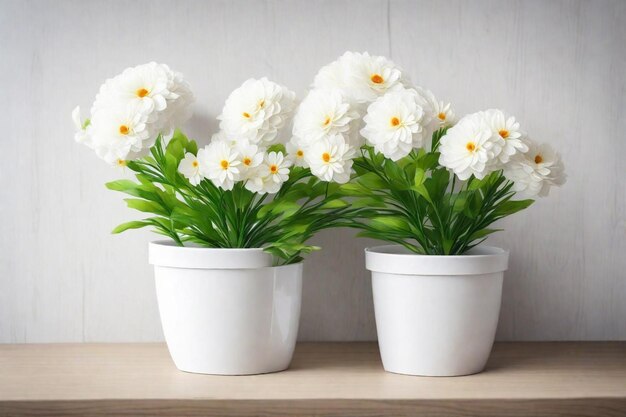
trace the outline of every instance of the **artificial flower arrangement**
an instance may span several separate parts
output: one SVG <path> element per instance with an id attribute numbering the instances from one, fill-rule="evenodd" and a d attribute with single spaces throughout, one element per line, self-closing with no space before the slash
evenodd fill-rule
<path id="1" fill-rule="evenodd" d="M 565 183 L 561 157 L 548 145 L 537 145 L 527 137 L 514 117 L 493 108 L 456 119 L 450 105 L 436 99 L 430 91 L 413 85 L 404 72 L 387 58 L 348 51 L 336 61 L 320 69 L 307 96 L 296 106 L 295 93 L 265 78 L 247 80 L 229 96 L 219 117 L 221 129 L 203 149 L 177 129 L 189 118 L 193 95 L 181 74 L 155 62 L 128 69 L 102 86 L 86 122 L 75 109 L 76 140 L 90 147 L 106 162 L 129 169 L 137 179 L 108 182 L 108 188 L 129 194 L 128 206 L 151 216 L 119 225 L 113 232 L 149 226 L 172 241 L 151 243 L 149 260 L 154 265 L 161 320 L 170 352 L 179 369 L 192 372 L 238 375 L 278 371 L 288 367 L 295 346 L 301 301 L 302 256 L 316 248 L 305 243 L 314 233 L 325 228 L 346 226 L 361 229 L 360 234 L 396 244 L 366 249 L 366 266 L 371 272 L 379 344 L 385 370 L 414 375 L 463 375 L 482 371 L 491 350 L 499 314 L 503 275 L 508 265 L 508 251 L 480 245 L 494 230 L 492 223 L 528 207 L 536 196 L 546 196 L 552 186 Z M 282 136 L 293 116 L 292 136 Z"/>
<path id="2" fill-rule="evenodd" d="M 230 94 L 219 117 L 221 130 L 213 136 L 209 144 L 201 148 L 177 129 L 190 117 L 193 97 L 188 84 L 180 73 L 171 70 L 165 65 L 154 62 L 128 69 L 103 84 L 91 109 L 91 117 L 85 121 L 81 120 L 79 107 L 74 110 L 73 116 L 77 131 L 75 139 L 91 148 L 107 163 L 128 169 L 136 175 L 136 181 L 120 180 L 108 183 L 107 188 L 131 195 L 126 201 L 128 207 L 151 214 L 149 218 L 127 222 L 114 229 L 114 234 L 135 228 L 150 227 L 182 246 L 190 244 L 213 248 L 262 248 L 274 254 L 281 264 L 298 263 L 304 254 L 316 248 L 305 243 L 318 230 L 344 224 L 354 211 L 336 193 L 337 184 L 349 181 L 351 160 L 345 159 L 345 170 L 340 172 L 329 170 L 316 159 L 305 163 L 301 153 L 293 152 L 287 155 L 279 132 L 288 123 L 296 105 L 295 93 L 265 78 L 248 80 Z"/>
<path id="3" fill-rule="evenodd" d="M 546 144 L 539 145 L 530 140 L 514 117 L 500 110 L 492 109 L 467 115 L 456 122 L 450 104 L 440 101 L 428 90 L 412 85 L 403 71 L 387 58 L 362 53 L 347 52 L 336 61 L 322 68 L 315 78 L 313 88 L 303 100 L 295 115 L 293 133 L 288 149 L 297 149 L 305 166 L 323 175 L 333 172 L 345 173 L 353 166 L 355 173 L 353 181 L 340 187 L 339 191 L 345 196 L 355 197 L 353 205 L 368 207 L 353 226 L 364 229 L 361 235 L 401 244 L 413 252 L 422 254 L 445 255 L 463 254 L 497 230 L 489 227 L 493 222 L 528 207 L 534 197 L 547 195 L 551 186 L 563 184 L 565 178 L 560 157 Z M 517 196 L 526 199 L 512 200 Z"/>
<path id="4" fill-rule="evenodd" d="M 351 181 L 340 186 L 338 192 L 355 207 L 365 207 L 350 221 L 350 226 L 362 229 L 360 235 L 394 243 L 366 249 L 366 268 L 371 271 L 378 341 L 384 368 L 390 372 L 414 375 L 439 376 L 465 375 L 480 372 L 485 366 L 494 340 L 499 313 L 504 272 L 508 266 L 508 251 L 480 244 L 496 230 L 493 223 L 530 206 L 536 196 L 546 196 L 552 186 L 564 184 L 565 178 L 563 165 L 558 154 L 547 144 L 539 145 L 529 139 L 515 118 L 498 109 L 491 109 L 467 115 L 456 121 L 450 104 L 437 100 L 430 91 L 413 85 L 403 71 L 387 58 L 361 53 L 347 52 L 336 61 L 322 68 L 315 78 L 312 89 L 304 99 L 296 112 L 290 149 L 295 149 L 312 171 L 328 175 L 354 169 Z"/>

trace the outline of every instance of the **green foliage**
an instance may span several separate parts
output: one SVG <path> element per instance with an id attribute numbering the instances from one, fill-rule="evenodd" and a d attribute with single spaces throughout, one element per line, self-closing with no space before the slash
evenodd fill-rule
<path id="1" fill-rule="evenodd" d="M 309 169 L 295 168 L 291 170 L 290 177 L 274 197 L 252 193 L 239 183 L 230 191 L 225 191 L 208 180 L 204 180 L 197 186 L 191 185 L 187 179 L 178 172 L 178 166 L 186 153 L 197 153 L 197 143 L 189 140 L 181 131 L 176 131 L 166 147 L 160 137 L 152 148 L 149 156 L 128 163 L 127 167 L 135 173 L 136 181 L 120 180 L 105 184 L 109 189 L 126 193 L 132 197 L 125 200 L 129 207 L 152 216 L 147 218 L 122 224 L 114 229 L 113 233 L 145 227 L 152 227 L 155 232 L 167 236 L 183 247 L 187 242 L 215 248 L 249 248 L 262 247 L 279 258 L 282 265 L 301 261 L 303 255 L 320 248 L 306 244 L 310 237 L 322 229 L 353 224 L 351 220 L 361 209 L 352 207 L 342 198 L 338 185 L 321 182 L 311 174 Z M 281 151 L 280 145 L 272 150 Z"/>
<path id="2" fill-rule="evenodd" d="M 512 183 L 505 178 L 501 171 L 493 172 L 481 180 L 471 177 L 467 182 L 461 182 L 445 168 L 438 164 L 440 154 L 437 150 L 439 142 L 446 129 L 441 129 L 432 134 L 432 151 L 421 150 L 412 152 L 407 157 L 395 162 L 376 153 L 369 147 L 363 147 L 361 156 L 354 161 L 357 175 L 353 183 L 340 186 L 337 193 L 352 200 L 352 207 L 363 207 L 352 226 L 362 230 L 359 235 L 401 244 L 414 252 L 423 254 L 446 255 L 462 254 L 485 240 L 490 234 L 500 230 L 488 227 L 500 219 L 524 209 L 532 204 L 533 200 L 513 201 Z"/>

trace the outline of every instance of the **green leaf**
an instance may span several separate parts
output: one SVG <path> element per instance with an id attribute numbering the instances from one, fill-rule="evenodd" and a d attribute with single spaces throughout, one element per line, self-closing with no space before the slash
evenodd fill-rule
<path id="1" fill-rule="evenodd" d="M 427 179 L 424 184 L 428 190 L 430 196 L 433 201 L 439 201 L 444 195 L 448 186 L 449 182 L 450 176 L 449 172 L 445 169 L 438 169 L 433 172 L 431 178 Z"/>
<path id="2" fill-rule="evenodd" d="M 169 213 L 163 209 L 161 205 L 156 202 L 138 199 L 125 199 L 128 207 L 139 211 L 157 214 L 168 217 Z"/>
<path id="3" fill-rule="evenodd" d="M 513 214 L 522 210 L 530 206 L 535 200 L 529 199 L 524 200 L 517 200 L 515 201 L 509 200 L 497 206 L 497 207 L 494 211 L 494 215 L 499 216 L 507 216 Z"/>
<path id="4" fill-rule="evenodd" d="M 361 198 L 356 200 L 352 202 L 351 207 L 354 208 L 383 207 L 387 207 L 383 199 L 378 197 L 370 196 L 372 197 Z"/>
<path id="5" fill-rule="evenodd" d="M 425 171 L 429 171 L 433 169 L 438 163 L 440 153 L 436 152 L 429 152 L 431 153 L 426 153 L 418 157 L 417 163 L 417 167 Z"/>
<path id="6" fill-rule="evenodd" d="M 321 206 L 322 209 L 335 209 L 344 207 L 348 206 L 348 203 L 340 199 L 334 199 L 329 201 L 328 201 Z"/>
<path id="7" fill-rule="evenodd" d="M 405 220 L 401 218 L 396 216 L 389 216 L 382 216 L 371 219 L 370 224 L 373 227 L 384 230 L 387 229 L 396 230 L 409 231 L 410 229 L 409 225 Z"/>
<path id="8" fill-rule="evenodd" d="M 427 189 L 424 184 L 420 184 L 419 186 L 414 186 L 410 188 L 415 191 L 419 194 L 430 203 L 433 204 L 433 202 Z"/>
<path id="9" fill-rule="evenodd" d="M 493 233 L 504 230 L 502 229 L 492 229 L 484 228 L 486 229 L 482 229 L 475 232 L 469 237 L 468 242 L 474 241 L 474 240 L 483 238 Z"/>
<path id="10" fill-rule="evenodd" d="M 389 159 L 386 159 L 384 165 L 384 169 L 385 173 L 392 181 L 396 182 L 400 185 L 404 184 L 407 181 L 404 175 L 404 171 L 399 167 L 397 163 Z"/>
<path id="11" fill-rule="evenodd" d="M 351 183 L 347 183 L 341 185 L 338 190 L 338 194 L 345 196 L 360 196 L 367 195 L 371 194 L 371 190 L 370 190 L 359 184 Z"/>
<path id="12" fill-rule="evenodd" d="M 111 190 L 125 192 L 125 191 L 137 188 L 139 184 L 136 183 L 130 180 L 122 179 L 123 180 L 118 180 L 109 182 L 105 184 L 106 187 Z"/>
<path id="13" fill-rule="evenodd" d="M 424 169 L 417 167 L 415 171 L 414 180 L 414 187 L 418 187 L 422 184 L 423 184 L 427 177 L 425 172 Z"/>
<path id="14" fill-rule="evenodd" d="M 463 209 L 463 213 L 470 219 L 475 219 L 478 215 L 482 206 L 482 199 L 481 193 L 477 191 L 473 191 L 475 192 L 470 193 L 467 198 L 466 203 Z"/>
<path id="15" fill-rule="evenodd" d="M 198 146 L 196 142 L 194 141 L 189 141 L 189 142 L 185 148 L 187 150 L 185 151 L 194 154 L 192 155 L 197 155 L 198 150 Z"/>
<path id="16" fill-rule="evenodd" d="M 387 188 L 387 183 L 382 179 L 374 172 L 370 172 L 357 178 L 357 183 L 367 188 L 372 190 L 381 189 Z"/>
<path id="17" fill-rule="evenodd" d="M 124 223 L 123 223 L 119 225 L 113 229 L 112 234 L 118 234 L 130 229 L 136 229 L 145 227 L 151 225 L 151 223 L 146 221 L 132 221 Z"/>

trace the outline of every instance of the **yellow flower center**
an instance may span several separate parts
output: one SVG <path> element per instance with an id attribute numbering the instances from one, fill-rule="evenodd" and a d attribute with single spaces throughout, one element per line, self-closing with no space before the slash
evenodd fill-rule
<path id="1" fill-rule="evenodd" d="M 244 165 L 248 166 L 250 165 L 252 161 L 249 157 L 245 157 L 243 160 Z"/>
<path id="2" fill-rule="evenodd" d="M 141 88 L 136 91 L 136 95 L 141 98 L 147 97 L 146 96 L 150 93 L 149 92 L 148 90 L 144 88 Z"/>
<path id="3" fill-rule="evenodd" d="M 377 84 L 381 84 L 384 82 L 384 78 L 379 74 L 372 74 L 370 78 L 373 83 Z"/>
<path id="4" fill-rule="evenodd" d="M 243 112 L 242 114 L 244 118 L 250 119 L 249 118 L 252 116 L 247 112 Z"/>
<path id="5" fill-rule="evenodd" d="M 225 170 L 228 169 L 229 165 L 229 162 L 227 160 L 223 160 L 220 162 L 221 168 Z"/>
<path id="6" fill-rule="evenodd" d="M 508 138 L 509 134 L 509 131 L 505 129 L 503 129 L 499 131 L 499 135 L 504 139 Z"/>
<path id="7" fill-rule="evenodd" d="M 538 155 L 535 156 L 534 161 L 537 164 L 539 164 L 543 162 L 543 160 L 542 156 L 538 154 Z"/>
<path id="8" fill-rule="evenodd" d="M 263 98 L 258 104 L 259 108 L 262 109 L 263 109 L 265 105 L 265 101 Z"/>
<path id="9" fill-rule="evenodd" d="M 297 157 L 301 157 L 299 158 L 303 157 L 304 153 L 302 150 L 298 150 L 296 153 Z"/>
<path id="10" fill-rule="evenodd" d="M 125 135 L 127 135 L 128 134 L 130 130 L 128 126 L 126 125 L 121 125 L 119 128 L 119 130 L 120 134 Z"/>
<path id="11" fill-rule="evenodd" d="M 329 124 L 331 120 L 332 119 L 328 116 L 327 115 L 323 124 L 323 126 L 325 126 L 329 125 Z"/>
<path id="12" fill-rule="evenodd" d="M 326 152 L 322 154 L 322 160 L 327 163 L 330 161 L 331 157 L 329 153 Z"/>
<path id="13" fill-rule="evenodd" d="M 117 161 L 116 162 L 119 167 L 125 167 L 126 165 L 126 161 L 122 159 L 117 159 Z"/>
<path id="14" fill-rule="evenodd" d="M 398 126 L 400 123 L 400 119 L 396 117 L 392 117 L 390 121 L 391 126 Z"/>
<path id="15" fill-rule="evenodd" d="M 474 152 L 476 148 L 476 145 L 472 142 L 468 142 L 466 145 L 466 149 L 470 152 Z"/>
<path id="16" fill-rule="evenodd" d="M 278 166 L 274 164 L 270 165 L 270 171 L 272 174 L 276 174 L 278 171 Z"/>
<path id="17" fill-rule="evenodd" d="M 446 114 L 442 112 L 439 112 L 437 116 L 440 120 L 445 121 L 446 119 Z"/>
<path id="18" fill-rule="evenodd" d="M 195 159 L 192 163 L 192 167 L 197 168 L 199 165 L 198 161 L 196 160 Z"/>

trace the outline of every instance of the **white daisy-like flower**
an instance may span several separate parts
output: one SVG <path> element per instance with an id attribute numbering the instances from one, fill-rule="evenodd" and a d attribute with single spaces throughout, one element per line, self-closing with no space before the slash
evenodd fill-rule
<path id="1" fill-rule="evenodd" d="M 269 145 L 275 141 L 279 129 L 283 127 L 290 116 L 295 106 L 295 93 L 280 85 L 270 81 L 266 77 L 259 80 L 253 79 L 247 80 L 238 88 L 233 91 L 228 98 L 218 119 L 220 120 L 220 128 L 230 136 L 247 138 L 251 143 Z"/>
<path id="2" fill-rule="evenodd" d="M 168 81 L 168 88 L 173 98 L 167 100 L 167 107 L 158 117 L 155 124 L 155 129 L 165 136 L 170 136 L 176 128 L 183 125 L 192 115 L 192 108 L 191 104 L 196 100 L 188 83 L 184 80 L 183 76 L 180 72 L 172 71 L 165 65 L 162 65 L 167 69 Z"/>
<path id="3" fill-rule="evenodd" d="M 520 126 L 513 116 L 506 115 L 502 110 L 495 109 L 491 109 L 484 112 L 486 120 L 493 133 L 500 136 L 504 141 L 504 145 L 502 151 L 499 156 L 500 161 L 505 165 L 512 156 L 518 153 L 523 153 L 527 152 L 529 148 L 525 142 L 524 133 L 520 130 Z"/>
<path id="4" fill-rule="evenodd" d="M 412 149 L 422 147 L 424 141 L 425 131 L 423 123 L 428 123 L 427 113 L 419 103 L 421 100 L 414 90 L 403 90 L 389 93 L 379 98 L 368 107 L 367 114 L 364 118 L 365 126 L 361 131 L 361 135 L 366 138 L 367 142 L 374 147 L 376 151 L 395 161 L 409 154 Z"/>
<path id="5" fill-rule="evenodd" d="M 382 56 L 372 56 L 367 53 L 346 52 L 337 61 L 322 69 L 314 81 L 314 86 L 318 88 L 330 89 L 340 87 L 343 93 L 352 100 L 358 103 L 370 102 L 389 91 L 394 91 L 403 88 L 402 81 L 402 72 L 393 62 Z"/>
<path id="6" fill-rule="evenodd" d="M 192 185 L 196 186 L 202 181 L 203 177 L 201 172 L 200 163 L 195 155 L 191 153 L 186 153 L 185 157 L 181 160 L 179 164 L 178 169 L 189 181 Z"/>
<path id="7" fill-rule="evenodd" d="M 429 137 L 434 132 L 441 128 L 453 125 L 455 120 L 455 115 L 451 108 L 451 104 L 437 100 L 433 93 L 429 90 L 417 86 L 413 88 L 421 99 L 420 104 L 426 111 L 429 121 L 426 127 Z"/>
<path id="8" fill-rule="evenodd" d="M 439 160 L 440 164 L 452 170 L 462 180 L 466 180 L 473 175 L 480 180 L 497 167 L 498 157 L 504 145 L 504 141 L 499 135 L 494 135 L 486 122 L 483 112 L 478 112 L 464 117 L 454 126 L 447 131 L 446 135 L 441 138 L 438 150 L 441 154 Z"/>
<path id="9" fill-rule="evenodd" d="M 135 104 L 124 107 L 103 109 L 96 113 L 91 121 L 91 131 L 92 145 L 99 157 L 109 163 L 113 163 L 118 159 L 127 160 L 130 152 L 139 152 L 142 148 L 142 142 L 148 139 L 151 133 L 148 128 L 147 121 L 148 115 L 144 112 L 142 107 Z"/>
<path id="10" fill-rule="evenodd" d="M 247 181 L 244 187 L 253 192 L 274 194 L 278 192 L 283 184 L 289 177 L 289 169 L 292 165 L 291 161 L 284 157 L 283 152 L 270 152 L 265 155 L 263 163 L 256 168 L 253 173 Z"/>
<path id="11" fill-rule="evenodd" d="M 177 98 L 176 94 L 170 91 L 170 72 L 167 66 L 153 62 L 148 63 L 124 70 L 121 74 L 113 79 L 112 92 L 118 100 L 127 103 L 134 103 L 142 106 L 146 112 L 151 113 L 155 111 L 159 112 L 167 109 L 168 101 Z"/>
<path id="12" fill-rule="evenodd" d="M 305 156 L 306 155 L 306 151 L 305 147 L 301 145 L 299 140 L 295 137 L 292 137 L 290 141 L 286 143 L 287 158 L 292 162 L 294 166 L 301 167 L 308 167 Z"/>
<path id="13" fill-rule="evenodd" d="M 234 145 L 239 155 L 239 160 L 241 163 L 241 177 L 244 179 L 251 175 L 253 170 L 259 166 L 264 161 L 264 149 L 245 140 L 240 140 Z"/>
<path id="14" fill-rule="evenodd" d="M 221 141 L 211 143 L 204 148 L 198 151 L 198 160 L 200 164 L 200 171 L 203 176 L 211 180 L 215 186 L 220 187 L 225 190 L 231 190 L 235 182 L 240 180 L 241 173 L 240 168 L 241 163 L 239 159 L 239 154 L 236 149 Z"/>
<path id="15" fill-rule="evenodd" d="M 527 139 L 529 150 L 524 154 L 516 154 L 504 167 L 504 175 L 514 182 L 512 190 L 526 197 L 547 196 L 551 187 L 563 185 L 566 180 L 566 176 L 563 163 L 559 155 L 547 144 L 543 144 L 539 145 Z"/>
<path id="16" fill-rule="evenodd" d="M 172 71 L 165 65 L 152 62 L 127 69 L 122 73 L 108 80 L 101 86 L 91 110 L 91 123 L 85 130 L 86 135 L 79 131 L 75 139 L 84 140 L 86 145 L 95 149 L 97 154 L 108 162 L 113 164 L 117 159 L 128 160 L 145 155 L 156 140 L 159 134 L 168 135 L 190 117 L 191 113 L 190 105 L 193 101 L 193 96 L 187 84 L 180 73 Z M 115 132 L 115 124 L 128 117 L 129 112 L 142 121 L 131 120 L 133 127 L 119 123 Z M 75 109 L 73 116 L 80 124 L 80 117 Z M 123 133 L 127 130 L 123 126 L 129 127 L 128 133 Z M 124 137 L 122 142 L 120 136 Z"/>
<path id="17" fill-rule="evenodd" d="M 349 181 L 355 152 L 353 148 L 349 145 L 341 134 L 340 134 L 325 137 L 311 145 L 308 149 L 305 157 L 313 174 L 324 181 L 330 182 L 345 183 Z"/>
<path id="18" fill-rule="evenodd" d="M 89 125 L 82 119 L 81 114 L 80 107 L 76 106 L 72 113 L 72 119 L 74 124 L 75 130 L 75 142 L 82 143 L 89 147 L 92 147 L 91 140 L 91 136 L 89 132 Z"/>
<path id="19" fill-rule="evenodd" d="M 358 113 L 352 109 L 349 103 L 340 91 L 336 90 L 311 90 L 299 106 L 294 119 L 293 133 L 304 146 L 310 145 L 325 136 L 349 132 L 350 128 L 351 122 L 359 117 Z"/>

